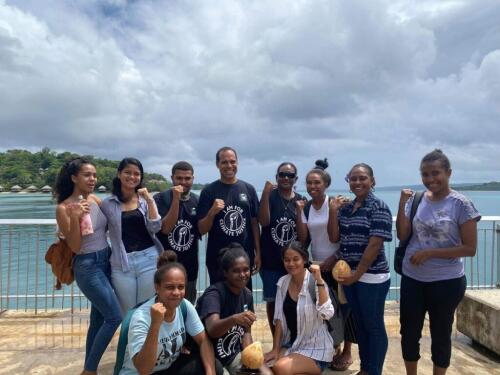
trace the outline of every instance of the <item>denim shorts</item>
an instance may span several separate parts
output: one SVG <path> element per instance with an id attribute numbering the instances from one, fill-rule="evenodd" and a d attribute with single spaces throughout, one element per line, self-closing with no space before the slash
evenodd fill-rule
<path id="1" fill-rule="evenodd" d="M 277 289 L 277 283 L 280 278 L 286 274 L 281 271 L 270 270 L 266 269 L 261 269 L 260 273 L 263 283 L 263 300 L 266 302 L 274 302 L 276 297 Z"/>

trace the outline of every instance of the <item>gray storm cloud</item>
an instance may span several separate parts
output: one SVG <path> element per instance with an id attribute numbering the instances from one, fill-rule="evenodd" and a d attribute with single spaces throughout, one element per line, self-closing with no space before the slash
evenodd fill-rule
<path id="1" fill-rule="evenodd" d="M 1 149 L 20 147 L 33 148 L 45 146 L 118 159 L 126 155 L 138 155 L 150 169 L 167 174 L 170 164 L 179 159 L 189 159 L 198 167 L 197 180 L 206 181 L 217 176 L 213 163 L 215 149 L 228 143 L 239 149 L 243 177 L 259 185 L 266 178 L 273 176 L 276 165 L 283 159 L 295 161 L 303 169 L 310 168 L 317 157 L 329 156 L 339 177 L 356 161 L 370 162 L 378 173 L 379 186 L 418 181 L 418 162 L 423 154 L 438 146 L 451 156 L 456 180 L 494 180 L 500 168 L 499 154 L 500 44 L 499 10 L 494 1 L 454 2 L 366 1 L 267 1 L 243 2 L 226 0 L 217 2 L 193 1 L 180 2 L 162 1 L 76 1 L 71 7 L 65 2 L 0 1 L 0 101 Z"/>

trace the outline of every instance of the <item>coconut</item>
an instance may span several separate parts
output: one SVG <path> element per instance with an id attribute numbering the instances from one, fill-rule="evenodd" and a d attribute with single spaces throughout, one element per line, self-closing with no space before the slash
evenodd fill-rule
<path id="1" fill-rule="evenodd" d="M 345 278 L 350 276 L 351 274 L 351 269 L 347 262 L 343 260 L 342 260 L 337 261 L 337 262 L 332 270 L 332 275 L 336 281 L 340 278 Z"/>
<path id="2" fill-rule="evenodd" d="M 244 349 L 241 354 L 241 362 L 243 366 L 249 369 L 259 369 L 263 365 L 264 361 L 264 356 L 261 343 L 258 340 Z"/>

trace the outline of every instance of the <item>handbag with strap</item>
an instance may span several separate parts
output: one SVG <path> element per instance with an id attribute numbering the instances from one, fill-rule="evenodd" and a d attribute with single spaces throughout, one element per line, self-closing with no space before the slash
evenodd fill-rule
<path id="1" fill-rule="evenodd" d="M 60 290 L 62 285 L 60 284 L 71 284 L 74 280 L 74 276 L 72 266 L 73 257 L 75 255 L 64 239 L 60 238 L 55 242 L 48 249 L 45 256 L 45 260 L 51 267 L 51 269 L 56 278 L 56 282 L 55 289 Z"/>
<path id="2" fill-rule="evenodd" d="M 417 209 L 423 197 L 424 193 L 423 191 L 419 191 L 421 192 L 416 192 L 412 204 L 410 214 L 410 232 L 406 240 L 401 240 L 395 250 L 394 261 L 394 269 L 398 274 L 402 275 L 402 267 L 404 256 L 405 258 L 406 249 L 411 239 L 413 233 L 412 229 L 414 216 L 415 216 Z"/>

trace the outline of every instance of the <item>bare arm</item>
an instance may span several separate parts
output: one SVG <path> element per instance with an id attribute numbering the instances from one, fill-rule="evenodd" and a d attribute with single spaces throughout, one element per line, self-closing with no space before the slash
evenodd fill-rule
<path id="1" fill-rule="evenodd" d="M 258 216 L 260 225 L 264 227 L 269 226 L 270 222 L 270 217 L 269 198 L 272 191 L 276 186 L 269 181 L 266 181 L 264 188 L 262 192 L 260 203 Z"/>
<path id="2" fill-rule="evenodd" d="M 203 365 L 205 369 L 205 375 L 216 375 L 215 368 L 215 357 L 213 347 L 205 331 L 203 331 L 197 335 L 193 336 L 194 341 L 197 343 L 200 349 L 200 354 Z"/>
<path id="3" fill-rule="evenodd" d="M 251 311 L 245 311 L 240 313 L 232 315 L 226 318 L 221 319 L 219 314 L 215 313 L 208 316 L 205 320 L 206 329 L 209 336 L 213 338 L 218 338 L 223 336 L 231 328 L 235 325 L 240 325 L 245 328 L 246 331 L 249 331 L 251 326 L 256 320 L 256 315 Z"/>
<path id="4" fill-rule="evenodd" d="M 304 245 L 306 244 L 308 233 L 307 224 L 302 221 L 302 215 L 301 215 L 303 211 L 305 203 L 305 202 L 301 200 L 296 202 L 296 224 L 298 240 Z"/>
<path id="5" fill-rule="evenodd" d="M 255 249 L 254 268 L 251 274 L 255 274 L 259 272 L 261 265 L 261 259 L 260 238 L 260 230 L 257 218 L 253 217 L 251 219 L 252 234 L 254 239 Z"/>
<path id="6" fill-rule="evenodd" d="M 64 204 L 59 204 L 56 209 L 56 218 L 57 224 L 65 239 L 68 245 L 74 253 L 79 253 L 81 246 L 80 217 L 85 213 L 82 207 L 77 207 L 75 204 L 69 207 Z"/>
<path id="7" fill-rule="evenodd" d="M 251 333 L 251 328 L 249 331 L 245 332 L 244 336 L 243 334 L 242 344 L 243 348 L 245 348 L 249 345 L 252 344 L 253 341 Z"/>
<path id="8" fill-rule="evenodd" d="M 410 259 L 410 263 L 417 265 L 424 263 L 428 258 L 438 258 L 445 259 L 465 257 L 471 257 L 476 254 L 477 244 L 477 221 L 473 219 L 463 223 L 460 227 L 460 235 L 462 240 L 462 244 L 456 247 L 444 248 L 425 249 L 417 251 Z"/>
<path id="9" fill-rule="evenodd" d="M 159 331 L 164 318 L 164 315 L 166 310 L 162 303 L 155 303 L 151 308 L 151 323 L 144 343 L 141 349 L 133 358 L 133 364 L 141 375 L 151 374 L 151 372 L 155 365 L 157 357 L 157 351 Z"/>
<path id="10" fill-rule="evenodd" d="M 179 216 L 180 198 L 181 194 L 183 190 L 182 186 L 176 186 L 172 188 L 172 202 L 168 211 L 164 218 L 162 220 L 162 227 L 161 229 L 162 233 L 166 235 L 170 233 L 174 228 Z"/>
<path id="11" fill-rule="evenodd" d="M 411 225 L 410 218 L 406 217 L 405 212 L 405 207 L 408 200 L 409 200 L 413 193 L 410 189 L 402 189 L 399 203 L 397 216 L 396 221 L 396 226 L 397 236 L 400 241 L 404 241 L 408 239 L 411 229 Z"/>
<path id="12" fill-rule="evenodd" d="M 219 199 L 215 199 L 213 203 L 206 216 L 198 221 L 198 229 L 200 233 L 200 235 L 203 235 L 207 233 L 211 230 L 215 216 L 223 209 L 225 205 L 223 200 Z"/>

